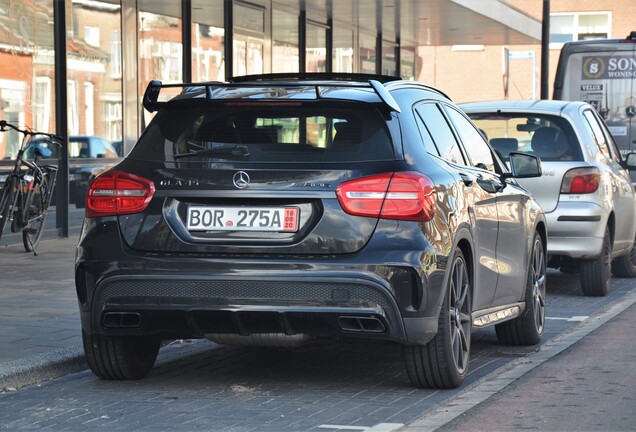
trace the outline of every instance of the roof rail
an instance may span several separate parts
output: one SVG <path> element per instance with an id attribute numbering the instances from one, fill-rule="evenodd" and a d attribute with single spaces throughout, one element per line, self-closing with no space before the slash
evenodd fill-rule
<path id="1" fill-rule="evenodd" d="M 401 77 L 384 75 L 357 73 L 342 73 L 338 72 L 330 73 L 325 73 L 306 72 L 302 73 L 281 73 L 267 74 L 247 75 L 234 77 L 228 80 L 229 82 L 240 83 L 255 81 L 274 81 L 285 80 L 289 81 L 308 80 L 323 80 L 346 81 L 367 82 L 373 80 L 384 83 L 401 80 Z"/>

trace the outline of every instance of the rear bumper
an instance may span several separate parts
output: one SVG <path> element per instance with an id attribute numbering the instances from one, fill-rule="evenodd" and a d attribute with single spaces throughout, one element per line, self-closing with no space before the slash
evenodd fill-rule
<path id="1" fill-rule="evenodd" d="M 161 338 L 197 338 L 220 334 L 232 334 L 246 336 L 263 333 L 293 335 L 335 336 L 387 340 L 412 343 L 425 343 L 437 333 L 437 318 L 404 317 L 399 302 L 386 280 L 364 278 L 362 274 L 332 272 L 329 276 L 309 273 L 302 276 L 289 272 L 275 277 L 265 274 L 259 277 L 250 278 L 132 274 L 104 278 L 92 291 L 91 298 L 82 308 L 82 321 L 85 331 L 106 335 L 151 335 Z M 87 280 L 79 275 L 78 280 Z"/>
<path id="2" fill-rule="evenodd" d="M 159 338 L 196 338 L 222 334 L 233 335 L 272 334 L 348 337 L 422 344 L 427 343 L 437 332 L 437 319 L 442 298 L 446 258 L 441 256 L 431 259 L 432 255 L 426 245 L 418 250 L 378 250 L 368 247 L 364 253 L 338 256 L 290 257 L 233 257 L 198 254 L 160 254 L 135 252 L 125 246 L 113 224 L 107 223 L 92 226 L 90 233 L 84 230 L 78 249 L 76 263 L 76 285 L 83 329 L 86 333 L 114 336 L 152 335 Z"/>
<path id="3" fill-rule="evenodd" d="M 555 210 L 546 214 L 548 233 L 547 251 L 549 255 L 559 255 L 577 259 L 593 259 L 600 255 L 606 226 L 608 221 L 608 212 L 596 203 L 588 202 L 577 203 L 573 202 L 560 202 Z"/>
<path id="4" fill-rule="evenodd" d="M 123 330 L 129 333 L 179 335 L 185 333 L 195 337 L 203 337 L 211 333 L 225 333 L 245 335 L 256 333 L 282 333 L 290 335 L 306 333 L 321 334 L 337 333 L 339 328 L 337 321 L 342 317 L 372 317 L 378 320 L 378 324 L 392 329 L 396 337 L 403 337 L 404 331 L 396 314 L 397 304 L 386 288 L 380 283 L 352 277 L 295 277 L 290 274 L 285 278 L 266 276 L 250 278 L 218 278 L 183 276 L 137 275 L 117 276 L 106 279 L 96 287 L 92 310 L 92 327 L 106 332 Z M 118 312 L 138 313 L 138 321 L 124 315 L 120 324 L 114 319 Z"/>

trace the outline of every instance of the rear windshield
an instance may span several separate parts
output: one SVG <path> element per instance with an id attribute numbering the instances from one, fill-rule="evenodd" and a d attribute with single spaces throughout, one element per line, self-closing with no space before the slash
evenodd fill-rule
<path id="1" fill-rule="evenodd" d="M 393 146 L 385 120 L 375 108 L 347 109 L 316 104 L 256 105 L 241 106 L 237 104 L 211 105 L 185 109 L 167 108 L 159 111 L 127 158 L 135 159 L 181 162 L 188 164 L 214 161 L 271 162 L 357 162 L 395 159 Z"/>
<path id="2" fill-rule="evenodd" d="M 555 116 L 543 115 L 473 113 L 469 115 L 476 125 L 483 131 L 491 145 L 503 159 L 507 161 L 509 153 L 515 151 L 526 152 L 538 156 L 544 161 L 583 161 L 583 155 L 571 125 L 565 119 Z"/>

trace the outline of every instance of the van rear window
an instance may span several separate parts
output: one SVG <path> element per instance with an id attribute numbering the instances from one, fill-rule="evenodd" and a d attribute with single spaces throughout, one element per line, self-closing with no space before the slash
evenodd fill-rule
<path id="1" fill-rule="evenodd" d="M 244 106 L 208 105 L 204 107 L 181 109 L 164 109 L 157 114 L 135 147 L 128 156 L 129 159 L 157 160 L 190 163 L 233 160 L 248 162 L 322 162 L 339 161 L 356 162 L 394 159 L 393 145 L 385 121 L 376 109 L 346 109 L 305 104 L 296 106 L 250 105 Z"/>

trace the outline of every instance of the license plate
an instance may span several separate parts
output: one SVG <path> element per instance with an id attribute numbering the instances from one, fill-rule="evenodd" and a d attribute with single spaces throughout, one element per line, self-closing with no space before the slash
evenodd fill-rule
<path id="1" fill-rule="evenodd" d="M 295 207 L 274 208 L 270 207 L 220 207 L 198 206 L 188 206 L 186 229 L 193 231 L 210 231 L 214 230 L 227 231 L 241 231 L 296 232 L 298 228 L 299 209 Z"/>

